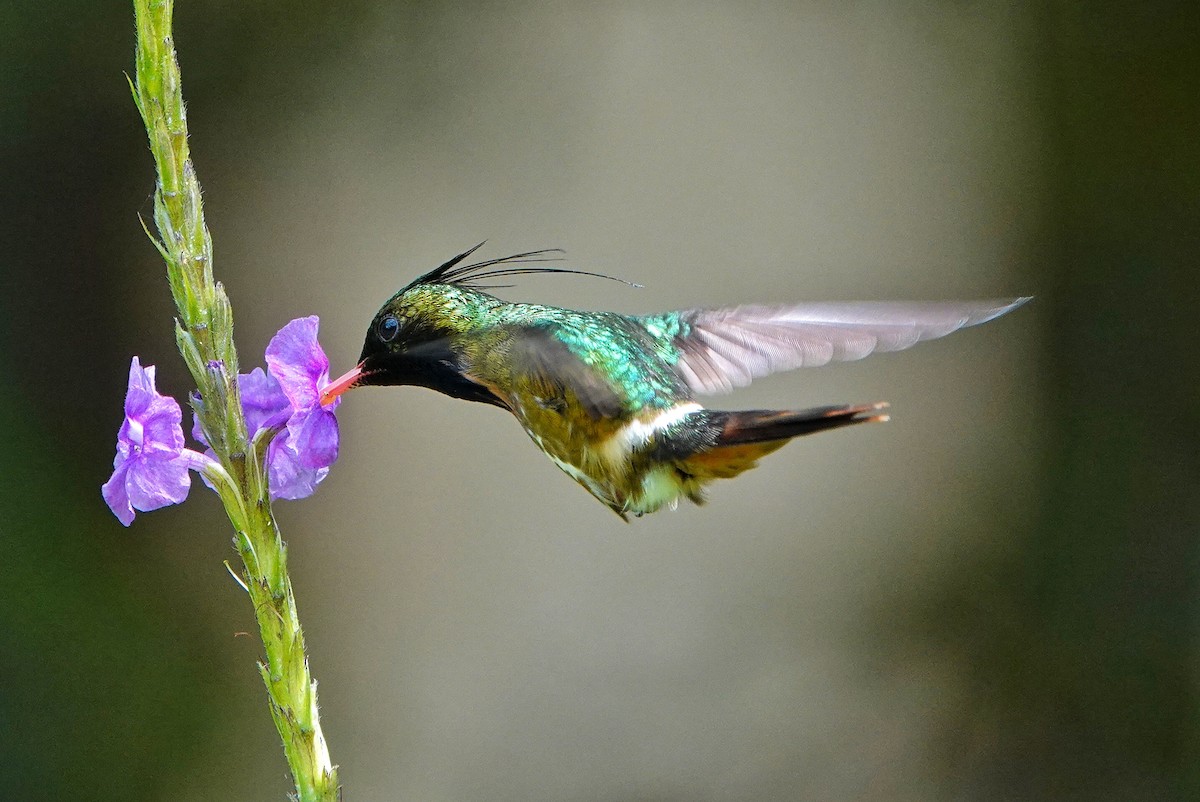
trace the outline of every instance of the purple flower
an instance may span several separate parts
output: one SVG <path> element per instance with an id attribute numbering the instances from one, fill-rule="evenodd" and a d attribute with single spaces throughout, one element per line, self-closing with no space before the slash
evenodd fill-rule
<path id="1" fill-rule="evenodd" d="M 271 375 L 276 379 L 291 405 L 292 413 L 287 422 L 289 439 L 301 465 L 310 468 L 328 467 L 338 458 L 339 425 L 333 411 L 340 402 L 340 398 L 326 407 L 320 404 L 321 391 L 329 384 L 329 362 L 317 340 L 319 320 L 316 315 L 291 321 L 273 337 L 266 350 L 265 356 Z"/>
<path id="2" fill-rule="evenodd" d="M 314 316 L 290 321 L 271 341 L 266 352 L 270 374 L 259 368 L 238 377 L 242 406 L 251 438 L 266 428 L 287 427 L 272 439 L 265 459 L 272 498 L 299 499 L 312 494 L 338 456 L 338 426 L 333 411 L 339 402 L 321 406 L 320 394 L 329 383 L 329 363 L 317 340 L 318 318 Z M 102 488 L 103 497 L 120 521 L 128 527 L 135 517 L 135 510 L 148 511 L 185 501 L 190 488 L 189 469 L 199 471 L 207 485 L 223 476 L 226 483 L 230 481 L 210 450 L 205 455 L 185 448 L 179 403 L 155 390 L 153 366 L 142 369 L 136 356 L 132 361 L 125 405 L 125 419 L 119 433 L 113 474 Z M 209 446 L 197 419 L 193 426 L 193 438 Z"/>
<path id="3" fill-rule="evenodd" d="M 286 429 L 274 437 L 268 450 L 266 461 L 271 498 L 300 499 L 313 494 L 317 486 L 327 475 L 338 454 L 338 426 L 332 411 L 337 404 L 322 408 L 319 403 L 320 392 L 328 382 L 329 363 L 317 340 L 318 318 L 314 316 L 291 321 L 273 337 L 265 352 L 270 374 L 257 367 L 251 373 L 238 375 L 240 394 L 248 432 L 251 438 L 264 428 L 286 425 Z M 193 436 L 202 443 L 207 444 L 197 420 L 193 427 Z"/>
<path id="4" fill-rule="evenodd" d="M 283 425 L 291 413 L 291 407 L 275 379 L 264 372 L 262 368 L 255 368 L 250 374 L 239 374 L 238 381 L 242 407 L 248 431 L 251 437 L 264 428 Z M 205 446 L 209 445 L 198 418 L 193 414 L 192 437 Z"/>
<path id="5" fill-rule="evenodd" d="M 102 487 L 102 495 L 114 514 L 124 525 L 129 526 L 135 517 L 135 510 L 150 511 L 186 500 L 190 487 L 189 469 L 203 466 L 196 458 L 207 459 L 184 448 L 184 438 L 181 425 L 182 415 L 179 405 L 174 399 L 159 394 L 155 387 L 155 369 L 152 365 L 143 369 L 136 356 L 132 359 L 124 408 L 125 418 L 119 431 L 113 475 Z"/>
<path id="6" fill-rule="evenodd" d="M 329 465 L 311 466 L 302 458 L 288 429 L 276 435 L 269 448 L 266 459 L 271 498 L 300 499 L 311 495 L 329 472 Z M 239 387 L 248 430 L 252 437 L 263 428 L 284 425 L 294 414 L 292 405 L 278 381 L 260 368 L 256 368 L 250 374 L 239 374 Z M 334 455 L 336 459 L 336 438 Z"/>

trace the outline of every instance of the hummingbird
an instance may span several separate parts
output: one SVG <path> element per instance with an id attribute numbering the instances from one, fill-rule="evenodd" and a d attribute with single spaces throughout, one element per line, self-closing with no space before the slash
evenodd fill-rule
<path id="1" fill-rule="evenodd" d="M 696 397 L 726 393 L 774 372 L 860 359 L 876 352 L 895 351 L 997 318 L 1030 298 L 968 302 L 827 302 L 786 305 L 746 305 L 631 315 L 505 301 L 486 292 L 495 279 L 537 273 L 601 274 L 535 264 L 556 259 L 557 250 L 542 250 L 466 264 L 481 243 L 412 281 L 381 306 L 369 325 L 358 364 L 323 390 L 324 405 L 353 387 L 407 385 L 426 387 L 458 399 L 493 405 L 512 413 L 535 444 L 564 472 L 625 520 L 676 505 L 683 498 L 702 505 L 707 484 L 739 475 L 795 437 L 858 424 L 888 420 L 887 403 L 827 406 L 803 410 L 715 410 L 702 407 Z"/>

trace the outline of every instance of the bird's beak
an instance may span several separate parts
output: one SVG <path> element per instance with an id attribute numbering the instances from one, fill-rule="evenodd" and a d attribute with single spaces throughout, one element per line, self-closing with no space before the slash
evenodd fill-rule
<path id="1" fill-rule="evenodd" d="M 327 406 L 342 394 L 356 385 L 363 375 L 363 362 L 359 364 L 326 386 L 321 393 L 320 402 L 321 406 Z"/>

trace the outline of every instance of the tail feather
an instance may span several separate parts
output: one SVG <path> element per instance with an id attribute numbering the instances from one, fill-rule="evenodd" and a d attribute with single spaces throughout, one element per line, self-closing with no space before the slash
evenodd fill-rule
<path id="1" fill-rule="evenodd" d="M 701 490 L 704 481 L 715 478 L 731 478 L 756 466 L 758 459 L 780 448 L 795 437 L 856 424 L 888 421 L 889 415 L 880 412 L 889 405 L 882 402 L 873 404 L 848 406 L 831 406 L 799 411 L 756 410 L 719 412 L 704 411 L 713 416 L 712 423 L 720 428 L 712 446 L 692 453 L 677 463 L 689 481 L 684 491 L 699 504 L 703 498 Z"/>
<path id="2" fill-rule="evenodd" d="M 849 406 L 829 406 L 800 411 L 780 411 L 758 410 L 723 412 L 724 421 L 716 446 L 785 440 L 800 436 L 859 423 L 887 421 L 889 416 L 879 412 L 889 406 L 885 401 L 873 404 Z"/>

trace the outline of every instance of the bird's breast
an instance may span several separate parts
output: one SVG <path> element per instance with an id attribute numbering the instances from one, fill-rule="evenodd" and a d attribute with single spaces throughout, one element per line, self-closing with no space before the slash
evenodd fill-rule
<path id="1" fill-rule="evenodd" d="M 599 499 L 619 512 L 636 511 L 647 494 L 663 498 L 655 502 L 655 506 L 671 502 L 680 492 L 675 482 L 673 469 L 652 457 L 651 453 L 657 440 L 702 407 L 694 402 L 680 403 L 665 409 L 653 409 L 622 418 L 594 419 L 566 405 L 547 403 L 543 397 L 520 398 L 512 409 L 536 445 L 561 469 Z M 660 487 L 667 477 L 671 487 Z"/>

